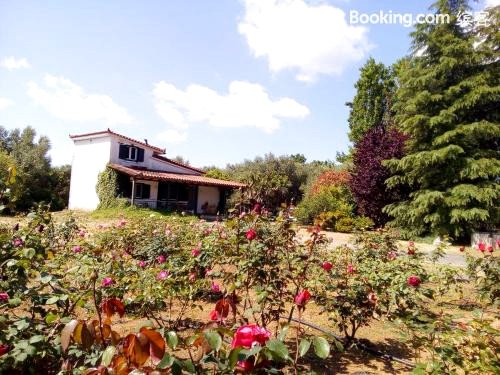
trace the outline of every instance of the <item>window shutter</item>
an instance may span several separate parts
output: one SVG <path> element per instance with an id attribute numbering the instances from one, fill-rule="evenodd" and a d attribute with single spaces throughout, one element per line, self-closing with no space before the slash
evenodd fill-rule
<path id="1" fill-rule="evenodd" d="M 149 199 L 150 197 L 150 185 L 148 184 L 143 184 L 142 195 L 142 199 Z"/>
<path id="2" fill-rule="evenodd" d="M 119 146 L 119 158 L 122 159 L 126 159 L 128 158 L 129 150 L 129 146 L 121 144 Z"/>
<path id="3" fill-rule="evenodd" d="M 144 160 L 144 149 L 140 148 L 137 148 L 137 161 L 139 162 L 143 162 Z"/>

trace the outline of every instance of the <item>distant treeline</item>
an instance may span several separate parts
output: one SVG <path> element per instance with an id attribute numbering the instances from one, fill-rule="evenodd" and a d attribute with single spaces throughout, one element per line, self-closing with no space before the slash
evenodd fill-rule
<path id="1" fill-rule="evenodd" d="M 16 172 L 15 182 L 10 188 L 10 192 L 7 204 L 7 213 L 25 212 L 30 210 L 35 205 L 41 203 L 50 204 L 51 210 L 60 210 L 65 208 L 68 202 L 71 166 L 67 165 L 56 167 L 51 166 L 51 160 L 47 154 L 50 149 L 50 142 L 47 137 L 41 136 L 37 139 L 36 131 L 29 126 L 24 129 L 18 129 L 8 130 L 0 125 L 0 182 L 5 181 L 10 167 L 14 167 Z"/>

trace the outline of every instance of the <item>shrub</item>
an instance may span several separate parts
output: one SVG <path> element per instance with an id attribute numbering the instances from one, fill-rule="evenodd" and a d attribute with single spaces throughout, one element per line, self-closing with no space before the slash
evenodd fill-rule
<path id="1" fill-rule="evenodd" d="M 300 202 L 295 211 L 295 215 L 299 221 L 304 224 L 312 224 L 316 218 L 323 213 L 328 212 L 335 212 L 337 217 L 347 217 L 352 215 L 353 207 L 349 191 L 345 187 L 335 186 L 327 187 L 314 194 L 310 193 Z"/>

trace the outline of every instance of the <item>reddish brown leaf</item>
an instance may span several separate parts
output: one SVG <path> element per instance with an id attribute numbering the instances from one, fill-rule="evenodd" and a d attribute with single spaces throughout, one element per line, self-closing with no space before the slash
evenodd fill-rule
<path id="1" fill-rule="evenodd" d="M 140 331 L 143 335 L 147 337 L 149 341 L 149 352 L 154 364 L 157 364 L 163 357 L 165 353 L 165 341 L 161 335 L 157 332 L 153 330 L 149 329 L 143 326 Z"/>
<path id="2" fill-rule="evenodd" d="M 131 363 L 137 367 L 139 367 L 143 365 L 149 357 L 149 341 L 146 336 L 139 333 L 137 336 L 133 334 L 129 334 L 124 341 L 124 353 L 127 358 Z"/>
<path id="3" fill-rule="evenodd" d="M 115 373 L 115 375 L 128 375 L 131 370 L 130 368 L 129 370 L 128 362 L 125 356 L 123 355 L 119 355 L 121 356 L 115 356 L 112 361 L 110 367 L 114 369 Z"/>
<path id="4" fill-rule="evenodd" d="M 123 303 L 117 298 L 113 297 L 114 298 L 108 298 L 103 300 L 101 304 L 101 311 L 109 318 L 115 313 L 116 313 L 121 317 L 123 316 L 125 312 L 125 308 Z"/>
<path id="5" fill-rule="evenodd" d="M 222 298 L 216 302 L 215 309 L 216 312 L 217 310 L 218 315 L 222 317 L 224 319 L 228 316 L 230 308 L 230 303 L 228 299 L 224 298 Z"/>
<path id="6" fill-rule="evenodd" d="M 74 331 L 79 322 L 77 321 L 79 320 L 71 320 L 63 329 L 61 333 L 61 345 L 64 352 L 66 351 L 71 341 L 71 338 Z"/>

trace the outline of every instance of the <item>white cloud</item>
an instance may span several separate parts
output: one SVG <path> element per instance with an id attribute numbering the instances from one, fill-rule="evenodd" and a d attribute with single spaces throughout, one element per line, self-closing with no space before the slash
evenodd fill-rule
<path id="1" fill-rule="evenodd" d="M 494 7 L 500 5 L 500 0 L 486 0 L 485 3 L 485 8 L 490 7 Z"/>
<path id="2" fill-rule="evenodd" d="M 339 74 L 348 66 L 354 62 L 364 59 L 367 53 L 372 47 L 367 38 L 367 28 L 360 26 L 354 26 L 347 24 L 345 14 L 341 9 L 327 4 L 311 5 L 302 0 L 244 0 L 245 12 L 242 20 L 238 25 L 239 32 L 244 35 L 250 49 L 255 57 L 265 57 L 268 61 L 269 69 L 274 72 L 290 69 L 298 71 L 295 78 L 301 81 L 314 81 L 318 75 L 323 74 L 330 75 Z"/>
<path id="3" fill-rule="evenodd" d="M 26 68 L 30 68 L 31 66 L 27 60 L 26 58 L 20 58 L 16 59 L 15 57 L 11 56 L 7 57 L 0 61 L 0 67 L 7 68 L 5 69 L 12 70 Z"/>
<path id="4" fill-rule="evenodd" d="M 132 118 L 126 109 L 116 104 L 110 96 L 99 94 L 92 94 L 86 93 L 84 89 L 67 79 L 46 74 L 44 78 L 44 83 L 43 88 L 34 82 L 28 82 L 28 95 L 38 104 L 54 116 L 63 120 L 83 122 L 100 121 L 104 122 L 110 125 L 121 124 L 131 124 Z"/>
<path id="5" fill-rule="evenodd" d="M 186 131 L 182 131 L 175 129 L 168 129 L 157 135 L 157 139 L 164 142 L 169 143 L 178 144 L 176 143 L 181 143 L 187 140 L 187 135 L 188 135 Z"/>
<path id="6" fill-rule="evenodd" d="M 6 109 L 7 108 L 14 104 L 14 102 L 13 101 L 9 99 L 4 97 L 0 97 L 0 110 Z"/>
<path id="7" fill-rule="evenodd" d="M 153 93 L 156 111 L 161 118 L 173 128 L 184 131 L 193 123 L 205 123 L 215 127 L 229 128 L 248 127 L 255 127 L 269 133 L 279 128 L 283 118 L 299 119 L 306 117 L 309 113 L 309 109 L 305 106 L 290 98 L 271 99 L 262 85 L 241 81 L 232 81 L 229 85 L 228 94 L 221 94 L 207 87 L 195 84 L 190 85 L 184 90 L 176 88 L 173 84 L 161 81 L 154 85 Z"/>

